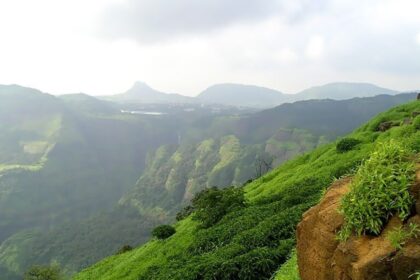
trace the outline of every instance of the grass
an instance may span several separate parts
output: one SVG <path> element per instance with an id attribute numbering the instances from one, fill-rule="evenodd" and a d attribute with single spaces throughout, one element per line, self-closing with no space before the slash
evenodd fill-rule
<path id="1" fill-rule="evenodd" d="M 392 215 L 397 214 L 403 220 L 409 216 L 414 200 L 410 194 L 409 189 L 415 178 L 415 169 L 413 161 L 410 158 L 412 152 L 402 144 L 394 140 L 382 143 L 379 143 L 369 159 L 364 162 L 359 169 L 350 187 L 350 192 L 343 197 L 339 210 L 344 215 L 345 223 L 339 233 L 339 240 L 345 240 L 352 234 L 360 235 L 368 233 L 379 235 L 382 230 L 384 225 Z"/>
<path id="2" fill-rule="evenodd" d="M 300 280 L 299 274 L 298 270 L 297 257 L 296 251 L 293 251 L 290 257 L 280 268 L 277 272 L 273 279 L 276 280 Z"/>
<path id="3" fill-rule="evenodd" d="M 417 238 L 420 234 L 420 228 L 417 224 L 411 223 L 410 223 L 408 227 L 408 229 L 405 229 L 401 226 L 389 232 L 386 237 L 387 239 L 395 249 L 400 250 L 401 250 L 407 241 L 412 238 Z"/>
<path id="4" fill-rule="evenodd" d="M 420 133 L 412 124 L 392 128 L 385 132 L 377 132 L 376 127 L 383 121 L 400 121 L 410 116 L 412 112 L 420 110 L 420 102 L 415 101 L 395 108 L 378 116 L 348 136 L 361 141 L 357 148 L 343 153 L 337 152 L 335 143 L 325 145 L 285 163 L 278 168 L 243 187 L 248 202 L 246 207 L 227 213 L 219 222 L 207 229 L 200 228 L 189 218 L 176 223 L 176 233 L 165 241 L 153 240 L 138 248 L 124 254 L 107 258 L 76 275 L 74 280 L 148 279 L 269 279 L 275 275 L 275 279 L 298 279 L 297 272 L 296 256 L 293 252 L 295 239 L 294 232 L 303 212 L 319 201 L 320 194 L 337 178 L 353 173 L 360 166 L 355 184 L 362 187 L 360 192 L 362 199 L 370 198 L 366 195 L 366 175 L 373 176 L 391 184 L 392 190 L 403 194 L 401 202 L 386 206 L 387 212 L 379 208 L 379 212 L 386 217 L 391 213 L 396 212 L 404 217 L 411 199 L 404 196 L 406 188 L 399 188 L 410 183 L 413 165 L 406 158 L 411 152 L 419 152 Z M 383 164 L 384 171 L 373 168 L 373 164 Z M 400 151 L 400 142 L 405 142 L 406 150 Z M 383 174 L 393 175 L 393 180 L 389 181 Z M 381 143 L 392 143 L 392 147 L 388 147 Z M 387 195 L 382 200 L 389 201 Z M 394 199 L 400 195 L 391 195 Z"/>

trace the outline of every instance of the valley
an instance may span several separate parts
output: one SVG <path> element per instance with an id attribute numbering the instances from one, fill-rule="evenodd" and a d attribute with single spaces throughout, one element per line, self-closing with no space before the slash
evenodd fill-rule
<path id="1" fill-rule="evenodd" d="M 145 103 L 131 100 L 127 102 L 102 100 L 82 94 L 73 94 L 56 97 L 36 90 L 15 86 L 2 86 L 0 93 L 2 107 L 0 119 L 2 132 L 0 142 L 1 157 L 0 198 L 0 272 L 9 279 L 17 279 L 33 264 L 58 264 L 66 275 L 71 275 L 114 253 L 125 245 L 138 246 L 149 240 L 151 230 L 159 224 L 174 222 L 176 214 L 189 203 L 196 193 L 211 187 L 241 186 L 258 178 L 289 160 L 324 145 L 349 132 L 381 111 L 413 99 L 415 94 L 382 95 L 344 100 L 310 100 L 284 104 L 270 109 L 236 107 L 229 104 L 199 104 Z"/>

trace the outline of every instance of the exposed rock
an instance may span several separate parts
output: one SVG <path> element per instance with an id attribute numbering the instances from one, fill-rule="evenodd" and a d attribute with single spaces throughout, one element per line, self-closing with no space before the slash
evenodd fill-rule
<path id="1" fill-rule="evenodd" d="M 401 220 L 395 216 L 387 224 L 380 236 L 370 236 L 352 237 L 346 242 L 338 242 L 335 235 L 342 225 L 344 220 L 337 210 L 342 196 L 349 191 L 350 178 L 336 181 L 329 189 L 319 204 L 313 207 L 305 213 L 297 228 L 297 249 L 300 274 L 302 280 L 407 280 L 409 276 L 420 269 L 420 237 L 409 241 L 405 244 L 402 250 L 396 250 L 385 237 L 388 232 L 403 224 Z M 420 213 L 420 170 L 417 174 L 416 183 L 410 191 L 417 200 L 415 213 Z M 420 224 L 420 214 L 415 214 L 404 224 L 415 223 Z"/>
<path id="2" fill-rule="evenodd" d="M 417 100 L 420 100 L 420 93 L 418 93 L 417 96 Z"/>
<path id="3" fill-rule="evenodd" d="M 378 125 L 377 130 L 378 131 L 384 132 L 388 130 L 394 126 L 394 123 L 390 121 L 385 121 L 387 122 L 383 122 Z"/>
<path id="4" fill-rule="evenodd" d="M 412 122 L 411 118 L 405 118 L 403 121 L 403 125 L 410 125 Z"/>

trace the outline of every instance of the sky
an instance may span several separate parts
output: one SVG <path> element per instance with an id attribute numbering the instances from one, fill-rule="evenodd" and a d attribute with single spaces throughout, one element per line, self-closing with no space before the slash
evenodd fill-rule
<path id="1" fill-rule="evenodd" d="M 161 91 L 194 96 L 212 84 L 228 82 L 265 86 L 287 93 L 294 93 L 309 87 L 338 81 L 359 82 L 368 82 L 393 89 L 402 90 L 420 89 L 420 0 L 204 0 L 0 0 L 0 84 L 17 84 L 37 88 L 48 93 L 57 94 L 82 92 L 94 95 L 106 95 L 124 92 L 136 81 L 142 81 Z"/>

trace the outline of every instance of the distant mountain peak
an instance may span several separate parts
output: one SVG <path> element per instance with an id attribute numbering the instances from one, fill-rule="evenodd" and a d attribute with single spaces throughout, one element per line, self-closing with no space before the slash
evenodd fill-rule
<path id="1" fill-rule="evenodd" d="M 154 89 L 144 82 L 140 81 L 138 81 L 133 84 L 133 86 L 124 94 L 135 95 L 145 95 L 149 96 L 161 94 L 163 93 Z"/>

